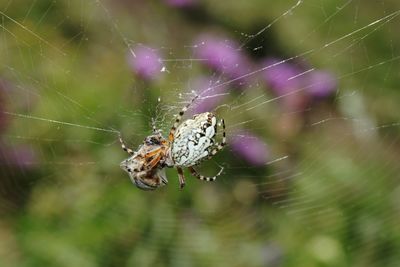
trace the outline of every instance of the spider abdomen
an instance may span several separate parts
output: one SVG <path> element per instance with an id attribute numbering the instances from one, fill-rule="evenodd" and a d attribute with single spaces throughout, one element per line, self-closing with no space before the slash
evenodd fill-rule
<path id="1" fill-rule="evenodd" d="M 193 119 L 189 119 L 183 122 L 176 130 L 175 137 L 171 147 L 171 155 L 175 166 L 188 167 L 196 165 L 204 159 L 208 157 L 215 144 L 215 138 L 217 130 L 217 121 L 215 115 L 209 112 L 205 112 L 194 116 Z"/>

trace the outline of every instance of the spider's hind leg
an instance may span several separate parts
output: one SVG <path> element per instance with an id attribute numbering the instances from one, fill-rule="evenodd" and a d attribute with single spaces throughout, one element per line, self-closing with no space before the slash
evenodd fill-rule
<path id="1" fill-rule="evenodd" d="M 223 132 L 223 137 L 221 143 L 217 143 L 215 144 L 215 148 L 211 151 L 208 157 L 208 159 L 209 159 L 215 155 L 220 151 L 223 149 L 226 144 L 226 139 L 225 124 L 224 119 L 221 119 L 221 121 Z"/>
<path id="2" fill-rule="evenodd" d="M 177 166 L 178 175 L 179 179 L 180 189 L 184 189 L 183 188 L 185 185 L 185 179 L 182 168 L 178 167 Z"/>
<path id="3" fill-rule="evenodd" d="M 204 176 L 200 174 L 192 167 L 188 167 L 189 170 L 193 176 L 201 180 L 203 180 L 209 182 L 214 181 L 218 178 L 217 177 L 221 175 L 224 169 L 223 166 L 220 170 L 215 176 L 211 177 Z"/>

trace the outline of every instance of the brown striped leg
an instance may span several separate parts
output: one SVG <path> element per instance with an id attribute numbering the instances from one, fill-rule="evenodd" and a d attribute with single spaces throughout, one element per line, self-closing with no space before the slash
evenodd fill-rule
<path id="1" fill-rule="evenodd" d="M 159 152 L 163 149 L 161 148 L 157 148 L 153 150 L 149 152 L 148 152 L 142 156 L 145 158 L 148 158 L 153 156 L 159 153 L 161 153 Z"/>
<path id="2" fill-rule="evenodd" d="M 185 180 L 182 168 L 178 167 L 177 166 L 178 175 L 179 179 L 180 189 L 183 189 L 185 185 Z"/>
<path id="3" fill-rule="evenodd" d="M 162 157 L 162 153 L 159 153 L 158 155 L 154 157 L 155 158 L 151 160 L 148 165 L 147 169 L 151 170 L 152 169 L 159 163 Z"/>
<path id="4" fill-rule="evenodd" d="M 125 143 L 122 139 L 121 135 L 119 135 L 119 140 L 121 144 L 122 149 L 128 153 L 128 154 L 133 155 L 134 155 L 135 152 L 131 149 L 127 147 Z"/>
<path id="5" fill-rule="evenodd" d="M 179 123 L 181 120 L 183 116 L 192 103 L 200 96 L 198 95 L 196 95 L 186 106 L 182 108 L 182 109 L 177 116 L 175 122 L 170 131 L 169 136 L 169 140 L 171 143 L 174 139 L 174 135 L 177 127 L 178 127 Z"/>
<path id="6" fill-rule="evenodd" d="M 200 174 L 192 167 L 188 167 L 188 168 L 193 176 L 201 180 L 207 181 L 208 182 L 215 181 L 219 175 L 220 176 L 222 174 L 223 168 L 221 168 L 221 169 L 218 173 L 218 174 L 212 177 L 207 177 Z"/>

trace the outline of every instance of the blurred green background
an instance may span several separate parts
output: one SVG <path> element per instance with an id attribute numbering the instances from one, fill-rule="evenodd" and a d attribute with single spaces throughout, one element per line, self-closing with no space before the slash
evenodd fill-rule
<path id="1" fill-rule="evenodd" d="M 0 266 L 359 266 L 400 266 L 400 145 L 399 138 L 400 106 L 399 81 L 400 37 L 398 33 L 400 2 L 393 0 L 363 1 L 316 0 L 294 1 L 260 1 L 168 0 L 163 1 L 107 0 L 33 1 L 1 0 L 0 8 Z M 167 133 L 173 122 L 173 117 L 193 95 L 189 92 L 210 87 L 221 88 L 222 98 L 205 98 L 197 107 L 213 110 L 227 122 L 228 147 L 200 168 L 202 173 L 213 175 L 222 166 L 226 169 L 214 184 L 198 181 L 187 172 L 187 187 L 179 191 L 176 170 L 168 169 L 169 185 L 155 191 L 145 192 L 135 188 L 118 164 L 128 156 L 121 149 L 117 139 L 119 130 L 134 149 L 151 130 L 151 117 Z M 307 89 L 328 83 L 330 79 L 305 85 L 316 71 L 328 73 L 335 82 L 322 97 Z M 269 72 L 272 60 L 289 59 L 275 72 Z M 208 85 L 195 87 L 201 77 Z"/>

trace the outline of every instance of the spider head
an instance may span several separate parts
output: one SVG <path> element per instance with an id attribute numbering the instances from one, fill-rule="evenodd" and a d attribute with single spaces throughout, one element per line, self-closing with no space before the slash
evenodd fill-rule
<path id="1" fill-rule="evenodd" d="M 165 140 L 160 134 L 155 134 L 157 135 L 153 135 L 147 136 L 144 140 L 144 144 L 150 146 L 154 146 L 161 145 L 163 144 Z"/>
<path id="2" fill-rule="evenodd" d="M 168 182 L 164 169 L 154 168 L 149 170 L 145 170 L 145 160 L 137 155 L 132 156 L 132 157 L 125 160 L 121 162 L 120 167 L 129 174 L 131 180 L 139 189 L 146 190 L 153 190 L 159 187 L 166 185 Z"/>

